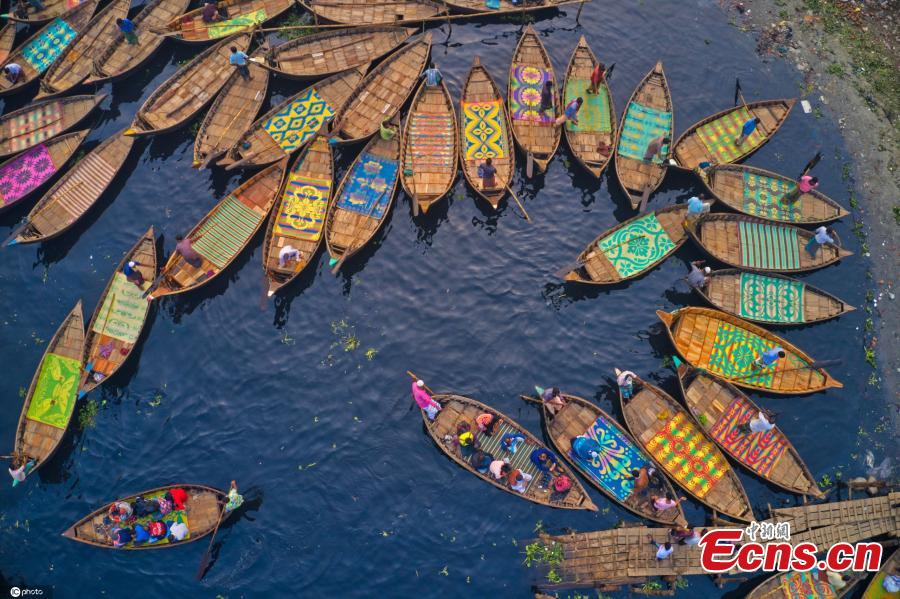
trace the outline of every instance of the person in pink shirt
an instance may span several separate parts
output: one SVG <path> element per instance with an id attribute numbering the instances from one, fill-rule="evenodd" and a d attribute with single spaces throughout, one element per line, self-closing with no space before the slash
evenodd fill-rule
<path id="1" fill-rule="evenodd" d="M 425 389 L 425 384 L 423 380 L 417 380 L 412 385 L 412 392 L 415 403 L 423 410 L 425 410 L 429 420 L 433 420 L 441 409 L 441 405 L 431 397 L 431 396 Z"/>
<path id="2" fill-rule="evenodd" d="M 783 200 L 787 203 L 795 203 L 802 193 L 809 193 L 818 187 L 818 178 L 803 174 L 797 182 L 796 187 L 784 196 Z"/>

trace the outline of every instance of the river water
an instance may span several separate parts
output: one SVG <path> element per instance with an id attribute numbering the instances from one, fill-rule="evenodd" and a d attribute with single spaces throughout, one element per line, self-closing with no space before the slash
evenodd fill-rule
<path id="1" fill-rule="evenodd" d="M 689 243 L 650 275 L 603 292 L 563 287 L 551 274 L 571 261 L 592 237 L 631 214 L 613 174 L 597 182 L 582 174 L 564 147 L 544 175 L 527 182 L 519 171 L 514 186 L 535 223 L 530 225 L 509 205 L 491 215 L 459 177 L 448 201 L 415 220 L 402 193 L 376 241 L 333 277 L 325 260 L 262 310 L 261 235 L 218 280 L 198 291 L 165 299 L 154 306 L 143 341 L 125 369 L 90 396 L 100 406 L 92 427 L 73 427 L 53 461 L 21 487 L 0 486 L 0 572 L 9 584 L 54 587 L 57 597 L 110 596 L 473 596 L 526 597 L 536 575 L 522 566 L 522 540 L 533 536 L 538 521 L 549 531 L 605 529 L 634 517 L 591 490 L 600 513 L 555 511 L 490 488 L 451 463 L 428 439 L 417 412 L 410 412 L 408 368 L 423 376 L 432 388 L 469 394 L 505 412 L 539 434 L 539 413 L 516 398 L 536 384 L 559 386 L 618 414 L 611 370 L 626 367 L 678 393 L 665 359 L 672 351 L 653 311 L 700 303 L 680 280 L 699 251 Z M 187 230 L 248 174 L 191 169 L 192 134 L 186 129 L 138 142 L 124 172 L 92 213 L 71 232 L 49 243 L 2 249 L 0 259 L 0 354 L 5 374 L 1 381 L 0 448 L 11 449 L 22 398 L 47 341 L 78 297 L 84 300 L 87 319 L 120 256 L 152 223 L 168 254 L 177 234 Z M 750 35 L 741 34 L 715 2 L 605 0 L 586 5 L 578 25 L 573 7 L 538 19 L 536 25 L 560 75 L 579 36 L 585 34 L 602 61 L 617 64 L 611 85 L 620 112 L 635 85 L 659 58 L 663 59 L 674 98 L 677 133 L 702 117 L 731 105 L 735 77 L 740 77 L 747 100 L 797 96 L 804 82 L 786 62 L 763 62 Z M 819 359 L 843 359 L 831 371 L 846 387 L 801 398 L 763 398 L 816 476 L 859 475 L 868 448 L 880 462 L 891 439 L 880 424 L 886 412 L 885 392 L 871 385 L 862 347 L 865 312 L 861 309 L 837 321 L 780 332 Z M 215 561 L 202 583 L 193 578 L 206 543 L 140 554 L 100 550 L 63 539 L 58 534 L 85 513 L 117 497 L 170 482 L 194 482 L 224 487 L 236 478 L 248 502 L 219 532 Z M 837 125 L 824 105 L 821 114 L 804 114 L 798 104 L 779 134 L 749 162 L 793 175 L 821 148 L 820 189 L 846 205 L 845 154 Z M 521 24 L 510 20 L 461 24 L 436 27 L 433 54 L 455 97 L 476 52 L 502 86 Z M 112 95 L 91 118 L 91 145 L 127 126 L 141 102 L 196 50 L 170 43 L 140 73 L 102 89 Z M 861 308 L 866 302 L 867 264 L 846 218 L 836 229 L 855 256 L 803 278 Z M 683 201 L 700 189 L 690 177 L 671 173 L 649 207 Z M 758 517 L 771 505 L 796 501 L 740 472 Z M 707 579 L 693 578 L 683 597 L 743 596 L 753 583 L 717 590 Z M 283 79 L 269 85 L 272 104 L 299 89 Z M 6 237 L 27 208 L 0 216 L 0 236 Z M 359 148 L 341 149 L 338 164 L 342 173 Z M 688 501 L 690 522 L 703 524 L 705 511 Z M 27 98 L 15 97 L 3 110 L 21 106 Z"/>

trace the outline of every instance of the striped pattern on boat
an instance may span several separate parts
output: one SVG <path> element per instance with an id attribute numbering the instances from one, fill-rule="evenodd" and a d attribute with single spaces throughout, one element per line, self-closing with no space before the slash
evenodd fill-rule
<path id="1" fill-rule="evenodd" d="M 229 263 L 243 248 L 256 230 L 262 220 L 263 216 L 247 206 L 233 196 L 228 196 L 197 232 L 193 242 L 193 248 L 210 262 L 220 269 Z"/>
<path id="2" fill-rule="evenodd" d="M 527 435 L 503 421 L 496 427 L 493 435 L 489 436 L 479 432 L 478 438 L 481 450 L 492 455 L 495 460 L 509 459 L 510 467 L 529 474 L 533 477 L 528 483 L 523 494 L 527 494 L 532 484 L 539 484 L 542 474 L 534 465 L 530 459 L 530 453 L 537 447 L 520 441 L 516 454 L 512 454 L 500 448 L 500 441 L 505 434 L 510 433 L 519 434 L 527 439 Z M 494 477 L 489 471 L 488 476 Z"/>
<path id="3" fill-rule="evenodd" d="M 794 228 L 762 223 L 741 221 L 739 225 L 739 229 L 741 248 L 741 263 L 745 266 L 773 270 L 792 270 L 800 268 L 800 250 L 797 232 Z"/>
<path id="4" fill-rule="evenodd" d="M 74 168 L 78 170 L 78 176 L 69 178 L 58 188 L 54 194 L 55 203 L 76 219 L 85 213 L 95 202 L 105 189 L 116 174 L 116 168 L 94 153 L 86 155 Z"/>
<path id="5" fill-rule="evenodd" d="M 453 154 L 454 134 L 452 116 L 445 114 L 426 114 L 418 113 L 411 116 L 409 143 L 411 151 L 406 154 L 405 168 L 414 170 L 415 166 L 421 167 L 430 166 L 449 168 L 453 163 Z"/>

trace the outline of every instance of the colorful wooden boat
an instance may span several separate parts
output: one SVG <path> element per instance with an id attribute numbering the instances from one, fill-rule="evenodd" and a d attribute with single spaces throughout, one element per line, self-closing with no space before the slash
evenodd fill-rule
<path id="1" fill-rule="evenodd" d="M 70 423 L 76 405 L 84 338 L 84 326 L 80 299 L 51 339 L 35 373 L 25 397 L 15 436 L 12 469 L 26 464 L 25 477 L 32 475 L 46 462 L 50 459 L 58 447 Z"/>
<path id="2" fill-rule="evenodd" d="M 805 248 L 815 234 L 808 230 L 785 224 L 774 223 L 758 218 L 734 214 L 716 213 L 703 215 L 687 230 L 693 239 L 711 256 L 733 267 L 759 272 L 774 272 L 793 273 L 809 271 L 833 264 L 854 253 L 842 248 L 830 245 L 820 246 L 813 258 Z"/>
<path id="3" fill-rule="evenodd" d="M 719 112 L 703 119 L 686 130 L 676 141 L 672 151 L 674 160 L 680 168 L 692 170 L 699 169 L 700 163 L 709 163 L 713 165 L 723 165 L 738 162 L 748 157 L 768 141 L 780 128 L 795 104 L 796 99 L 779 99 L 753 102 Z M 735 142 L 741 134 L 744 123 L 754 117 L 760 119 L 756 129 L 740 146 Z"/>
<path id="4" fill-rule="evenodd" d="M 0 31 L 0 64 L 5 63 L 12 52 L 14 45 L 16 34 L 16 25 L 13 23 L 7 23 Z"/>
<path id="5" fill-rule="evenodd" d="M 445 14 L 445 5 L 435 0 L 298 0 L 298 4 L 316 15 L 319 19 L 327 22 L 354 26 L 414 22 Z"/>
<path id="6" fill-rule="evenodd" d="M 572 485 L 570 490 L 562 496 L 541 483 L 544 477 L 530 459 L 530 454 L 537 449 L 546 447 L 539 439 L 505 414 L 476 400 L 456 394 L 432 394 L 433 399 L 443 407 L 433 421 L 429 420 L 424 410 L 421 411 L 424 425 L 435 444 L 452 460 L 464 469 L 493 486 L 523 499 L 545 506 L 564 509 L 599 511 L 570 467 L 563 461 L 558 461 L 558 472 L 570 478 Z M 496 481 L 491 473 L 483 474 L 477 471 L 461 453 L 457 438 L 457 426 L 463 423 L 468 424 L 476 437 L 481 450 L 497 459 L 508 459 L 511 468 L 520 470 L 532 477 L 528 482 L 524 492 L 515 491 L 504 481 Z M 476 417 L 487 412 L 500 420 L 492 435 L 480 433 L 475 421 Z M 506 433 L 517 433 L 526 439 L 520 442 L 515 453 L 510 453 L 500 447 L 500 440 Z"/>
<path id="7" fill-rule="evenodd" d="M 562 111 L 558 95 L 556 78 L 551 60 L 533 27 L 529 24 L 520 37 L 513 55 L 509 73 L 508 88 L 509 113 L 512 126 L 513 137 L 525 154 L 531 157 L 538 172 L 544 172 L 557 149 L 561 138 L 561 127 L 556 127 L 554 123 Z M 551 115 L 540 111 L 540 98 L 542 89 L 547 81 L 553 85 L 554 107 Z"/>
<path id="8" fill-rule="evenodd" d="M 142 297 L 143 290 L 155 279 L 157 267 L 156 241 L 152 225 L 132 248 L 124 255 L 104 289 L 88 324 L 82 361 L 82 370 L 79 389 L 79 397 L 89 393 L 118 371 L 132 354 L 146 323 L 150 303 Z M 128 280 L 123 270 L 129 261 L 134 261 L 145 282 L 140 286 Z"/>
<path id="9" fill-rule="evenodd" d="M 660 137 L 672 137 L 674 130 L 674 118 L 672 101 L 662 62 L 657 62 L 654 68 L 643 78 L 630 98 L 619 126 L 615 154 L 615 166 L 617 177 L 630 202 L 633 209 L 637 209 L 645 196 L 649 197 L 663 181 L 672 149 L 671 143 L 662 146 L 662 158 L 654 158 L 650 161 L 644 160 L 649 143 Z"/>
<path id="10" fill-rule="evenodd" d="M 673 205 L 634 217 L 607 230 L 590 243 L 577 259 L 578 266 L 564 276 L 564 280 L 596 285 L 616 284 L 642 275 L 658 265 L 681 246 L 688 239 L 683 224 L 687 211 L 686 205 Z"/>
<path id="11" fill-rule="evenodd" d="M 331 134 L 333 143 L 347 144 L 363 141 L 379 131 L 382 122 L 392 119 L 396 115 L 412 93 L 427 63 L 431 44 L 431 34 L 427 33 L 402 47 L 387 57 L 368 73 L 339 110 L 332 127 Z"/>
<path id="12" fill-rule="evenodd" d="M 737 430 L 740 425 L 748 424 L 761 410 L 748 396 L 733 385 L 710 374 L 680 362 L 676 358 L 680 388 L 687 407 L 696 422 L 725 453 L 747 470 L 774 485 L 793 493 L 816 498 L 824 497 L 814 477 L 791 442 L 777 426 L 767 433 L 743 433 Z"/>
<path id="13" fill-rule="evenodd" d="M 496 210 L 506 193 L 515 171 L 515 153 L 513 147 L 511 127 L 504 97 L 485 67 L 481 65 L 480 57 L 475 57 L 462 89 L 459 120 L 460 134 L 460 159 L 463 173 L 471 188 Z M 492 188 L 484 188 L 477 169 L 489 156 L 497 172 L 495 176 L 496 186 Z"/>
<path id="14" fill-rule="evenodd" d="M 153 34 L 153 31 L 163 29 L 168 22 L 187 8 L 190 0 L 149 0 L 132 20 L 135 24 L 140 44 L 129 44 L 122 34 L 118 34 L 100 54 L 94 58 L 92 72 L 84 82 L 89 84 L 108 81 L 120 78 L 132 72 L 147 62 L 165 40 L 165 36 Z"/>
<path id="15" fill-rule="evenodd" d="M 845 572 L 850 578 L 846 586 L 839 590 L 829 582 L 826 573 L 815 567 L 811 570 L 806 572 L 794 571 L 779 573 L 769 578 L 755 588 L 747 595 L 747 599 L 809 599 L 814 597 L 824 599 L 840 599 L 850 594 L 856 584 L 865 578 L 865 573 L 849 571 Z"/>
<path id="16" fill-rule="evenodd" d="M 120 171 L 132 148 L 134 139 L 119 132 L 109 137 L 66 171 L 47 193 L 40 199 L 27 216 L 24 223 L 12 234 L 8 245 L 45 241 L 61 234 L 73 226 L 99 199 Z"/>
<path id="17" fill-rule="evenodd" d="M 296 278 L 312 261 L 322 243 L 324 227 L 332 199 L 333 161 L 331 146 L 325 137 L 317 136 L 305 148 L 288 173 L 278 201 L 269 219 L 263 249 L 263 266 L 268 283 L 268 297 Z M 298 259 L 281 265 L 278 253 L 286 246 L 290 246 L 301 252 Z"/>
<path id="18" fill-rule="evenodd" d="M 190 240 L 193 248 L 202 258 L 200 266 L 192 266 L 177 252 L 172 253 L 147 295 L 151 299 L 185 292 L 205 285 L 227 268 L 249 243 L 262 226 L 277 197 L 286 166 L 286 161 L 282 161 L 257 173 L 230 193 L 221 201 L 184 237 Z"/>
<path id="19" fill-rule="evenodd" d="M 392 205 L 398 181 L 400 152 L 398 136 L 388 141 L 376 135 L 371 139 L 346 172 L 335 194 L 336 199 L 328 213 L 325 229 L 326 246 L 331 259 L 331 264 L 336 272 L 345 260 L 357 253 L 371 240 L 382 226 Z"/>
<path id="20" fill-rule="evenodd" d="M 58 99 L 50 99 L 33 102 L 22 108 L 0 116 L 0 158 L 16 154 L 45 142 L 77 125 L 96 107 L 106 98 L 106 94 L 70 96 Z"/>
<path id="21" fill-rule="evenodd" d="M 160 487 L 122 498 L 103 506 L 81 519 L 63 532 L 62 536 L 79 542 L 103 548 L 133 550 L 163 549 L 176 547 L 205 537 L 215 529 L 221 518 L 226 518 L 230 514 L 222 511 L 227 499 L 226 493 L 217 489 L 197 484 L 179 484 Z M 168 492 L 177 488 L 183 489 L 187 495 L 183 510 L 173 510 L 161 519 L 167 523 L 184 522 L 190 531 L 184 541 L 174 542 L 168 538 L 152 543 L 137 545 L 132 543 L 116 548 L 111 534 L 118 527 L 108 516 L 109 510 L 115 503 L 124 502 L 133 504 L 137 497 L 152 499 L 163 496 Z M 146 523 L 155 516 L 146 516 L 136 521 L 140 523 Z"/>
<path id="22" fill-rule="evenodd" d="M 0 97 L 20 90 L 36 80 L 62 56 L 64 52 L 87 28 L 99 0 L 87 0 L 55 18 L 39 30 L 9 55 L 0 70 L 10 63 L 15 63 L 22 67 L 22 74 L 14 84 L 5 77 L 0 77 Z"/>
<path id="23" fill-rule="evenodd" d="M 242 134 L 234 145 L 218 163 L 229 171 L 239 167 L 259 167 L 281 160 L 300 149 L 311 140 L 324 126 L 328 126 L 338 113 L 340 108 L 363 78 L 364 69 L 352 69 L 331 76 L 308 87 L 274 107 L 251 124 Z"/>
<path id="24" fill-rule="evenodd" d="M 62 135 L 33 147 L 26 151 L 11 158 L 0 164 L 0 213 L 13 207 L 22 204 L 24 199 L 30 196 L 65 167 L 90 131 L 83 130 Z"/>
<path id="25" fill-rule="evenodd" d="M 266 98 L 270 72 L 252 60 L 248 65 L 251 77 L 248 81 L 237 72 L 233 73 L 214 100 L 202 121 L 195 139 L 193 154 L 193 168 L 205 168 L 224 154 L 237 143 L 243 134 L 253 123 Z M 256 51 L 252 57 L 262 56 L 262 51 Z"/>
<path id="26" fill-rule="evenodd" d="M 670 314 L 657 309 L 657 315 L 664 324 L 668 335 L 680 357 L 694 368 L 701 368 L 739 387 L 789 395 L 805 394 L 844 386 L 823 368 L 816 366 L 813 359 L 794 345 L 761 327 L 720 311 L 707 308 L 685 307 Z M 777 360 L 774 367 L 757 368 L 752 364 L 763 352 L 779 346 L 786 352 L 785 358 Z"/>
<path id="27" fill-rule="evenodd" d="M 9 3 L 10 6 L 8 14 L 4 15 L 10 22 L 18 22 L 33 25 L 43 24 L 71 10 L 84 2 L 81 0 L 50 0 L 42 1 L 43 9 L 38 11 L 30 3 L 27 7 L 27 16 L 23 18 L 16 15 L 12 6 L 15 2 L 13 1 Z"/>
<path id="28" fill-rule="evenodd" d="M 577 162 L 593 176 L 599 178 L 608 165 L 615 146 L 617 127 L 617 115 L 612 94 L 606 79 L 602 80 L 598 86 L 598 93 L 594 94 L 588 93 L 591 85 L 591 76 L 598 61 L 588 44 L 584 36 L 581 36 L 568 65 L 565 78 L 562 107 L 581 96 L 583 103 L 578 115 L 579 125 L 566 121 L 564 131 L 567 142 Z M 601 152 L 598 148 L 605 147 L 605 152 Z"/>
<path id="29" fill-rule="evenodd" d="M 696 290 L 705 300 L 720 310 L 752 322 L 763 324 L 792 325 L 810 324 L 831 319 L 851 311 L 855 308 L 836 297 L 806 283 L 783 275 L 754 273 L 731 268 L 710 272 L 704 286 Z"/>
<path id="30" fill-rule="evenodd" d="M 329 30 L 301 37 L 278 45 L 266 53 L 264 66 L 286 77 L 304 79 L 325 76 L 347 70 L 365 66 L 397 48 L 417 31 L 413 28 L 406 28 L 384 25 Z"/>
<path id="31" fill-rule="evenodd" d="M 417 214 L 419 210 L 426 213 L 431 205 L 437 202 L 448 193 L 456 178 L 459 156 L 459 139 L 453 101 L 443 81 L 438 86 L 430 87 L 423 81 L 415 95 L 402 131 L 401 148 L 401 182 L 413 205 L 413 212 Z"/>
<path id="32" fill-rule="evenodd" d="M 161 32 L 168 36 L 180 41 L 190 43 L 204 43 L 221 39 L 241 32 L 245 32 L 267 21 L 275 18 L 294 6 L 293 0 L 219 0 L 217 4 L 220 16 L 216 22 L 207 23 L 202 19 L 203 7 L 195 9 L 172 19 Z"/>
<path id="33" fill-rule="evenodd" d="M 821 225 L 849 214 L 840 204 L 823 194 L 814 190 L 809 193 L 801 193 L 797 200 L 791 203 L 782 201 L 783 196 L 797 188 L 794 179 L 762 169 L 745 165 L 718 165 L 708 170 L 705 183 L 714 197 L 730 208 L 747 215 L 772 221 L 808 225 Z"/>
<path id="34" fill-rule="evenodd" d="M 130 5 L 130 0 L 113 0 L 91 20 L 83 32 L 67 47 L 56 61 L 47 69 L 40 81 L 40 88 L 36 99 L 62 94 L 81 84 L 92 72 L 94 58 L 111 44 L 120 33 L 115 19 L 126 18 Z"/>
<path id="35" fill-rule="evenodd" d="M 129 135 L 150 135 L 171 131 L 185 124 L 194 116 L 209 104 L 234 72 L 235 68 L 229 65 L 230 50 L 232 46 L 244 51 L 248 48 L 252 35 L 242 33 L 226 39 L 206 50 L 177 71 L 150 95 L 136 113 L 132 125 L 124 134 Z"/>
<path id="36" fill-rule="evenodd" d="M 624 421 L 637 442 L 663 472 L 695 499 L 716 512 L 740 521 L 753 521 L 754 517 L 751 505 L 739 478 L 717 446 L 684 408 L 670 396 L 654 385 L 635 377 L 635 389 L 632 397 L 627 399 L 619 392 Z M 621 373 L 616 369 L 617 376 Z"/>
<path id="37" fill-rule="evenodd" d="M 671 526 L 687 526 L 687 521 L 680 505 L 663 511 L 655 510 L 648 495 L 635 494 L 631 471 L 653 466 L 651 459 L 634 441 L 630 434 L 607 413 L 589 401 L 573 395 L 563 394 L 566 404 L 553 415 L 545 402 L 540 402 L 544 426 L 551 445 L 561 456 L 589 482 L 613 501 L 641 517 Z M 592 461 L 587 461 L 572 451 L 572 440 L 577 437 L 585 437 L 596 441 L 600 450 Z M 657 492 L 661 494 L 675 493 L 670 481 L 664 476 L 653 477 L 661 487 Z"/>
<path id="38" fill-rule="evenodd" d="M 897 593 L 890 593 L 882 586 L 887 575 L 896 575 L 900 568 L 900 549 L 895 549 L 889 558 L 883 561 L 882 567 L 867 586 L 862 596 L 862 599 L 897 599 Z"/>

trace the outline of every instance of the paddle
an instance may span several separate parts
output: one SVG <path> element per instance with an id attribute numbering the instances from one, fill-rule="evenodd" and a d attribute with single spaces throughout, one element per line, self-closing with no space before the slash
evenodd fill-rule
<path id="1" fill-rule="evenodd" d="M 832 366 L 841 364 L 843 360 L 841 359 L 828 360 L 816 361 L 805 366 L 781 370 L 782 371 L 772 371 L 772 374 L 781 374 L 789 372 L 793 372 L 811 369 L 816 370 L 824 368 L 827 366 Z M 742 380 L 764 374 L 768 371 L 763 369 L 759 369 L 751 373 L 725 380 Z"/>
<path id="2" fill-rule="evenodd" d="M 534 163 L 534 158 L 533 153 L 529 151 L 527 155 L 526 168 L 526 177 L 530 179 L 533 177 Z"/>
<path id="3" fill-rule="evenodd" d="M 525 209 L 524 206 L 517 196 L 508 183 L 507 182 L 506 188 L 510 193 L 514 200 L 517 204 L 521 210 L 525 217 L 530 224 L 532 221 L 529 215 Z"/>
<path id="4" fill-rule="evenodd" d="M 651 186 L 647 185 L 644 189 L 641 197 L 638 209 L 639 214 L 644 213 L 647 207 L 648 202 L 651 191 Z"/>
<path id="5" fill-rule="evenodd" d="M 734 103 L 735 107 L 738 103 L 739 99 L 741 100 L 743 104 L 747 104 L 743 100 L 742 90 L 739 78 L 736 78 L 736 81 L 734 97 Z"/>
<path id="6" fill-rule="evenodd" d="M 804 176 L 818 164 L 822 157 L 821 152 L 817 151 L 813 158 L 808 162 L 801 173 L 800 177 L 798 179 Z"/>
<path id="7" fill-rule="evenodd" d="M 617 63 L 613 63 L 606 71 L 604 75 L 604 77 L 607 81 L 609 80 L 614 69 Z"/>
<path id="8" fill-rule="evenodd" d="M 354 241 L 362 222 L 371 217 L 375 210 L 390 187 L 386 186 L 377 200 L 373 202 L 372 206 L 364 219 L 358 220 L 351 237 Z M 353 252 L 357 249 L 351 246 L 346 249 L 339 259 L 334 265 L 332 269 L 332 274 L 337 275 L 337 274 L 343 263 L 349 256 Z"/>
<path id="9" fill-rule="evenodd" d="M 571 265 L 559 270 L 554 273 L 557 278 L 564 278 L 568 273 L 584 266 L 584 262 L 578 261 L 572 265 Z M 615 245 L 605 249 L 599 248 L 601 252 L 605 254 L 637 239 L 642 237 L 638 235 L 629 238 Z M 592 251 L 585 256 L 585 259 L 592 257 L 595 253 Z"/>
<path id="10" fill-rule="evenodd" d="M 211 536 L 210 542 L 201 562 L 196 574 L 196 580 L 201 580 L 205 574 L 206 569 L 208 566 L 212 548 L 217 532 L 225 514 L 227 503 L 222 506 L 219 518 Z"/>

